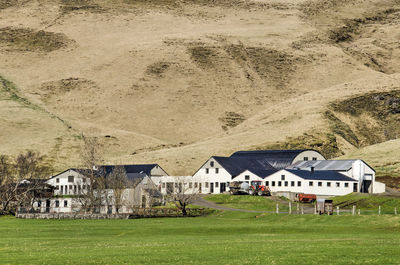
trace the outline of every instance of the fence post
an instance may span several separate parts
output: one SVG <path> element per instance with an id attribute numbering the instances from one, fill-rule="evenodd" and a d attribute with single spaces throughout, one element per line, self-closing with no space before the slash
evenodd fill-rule
<path id="1" fill-rule="evenodd" d="M 317 214 L 317 204 L 315 204 L 314 210 L 314 214 Z"/>
<path id="2" fill-rule="evenodd" d="M 296 213 L 299 214 L 299 203 L 297 203 L 297 206 Z"/>
<path id="3" fill-rule="evenodd" d="M 290 200 L 289 203 L 289 214 L 292 214 L 292 206 Z"/>
<path id="4" fill-rule="evenodd" d="M 394 210 L 394 214 L 397 215 L 397 207 L 395 207 Z"/>
<path id="5" fill-rule="evenodd" d="M 337 215 L 340 215 L 340 211 L 339 206 L 336 207 Z"/>
<path id="6" fill-rule="evenodd" d="M 279 214 L 279 204 L 277 202 L 276 207 L 276 214 Z"/>
<path id="7" fill-rule="evenodd" d="M 381 214 L 381 206 L 379 204 L 378 213 L 380 216 Z"/>
<path id="8" fill-rule="evenodd" d="M 356 213 L 356 207 L 354 204 L 352 210 L 352 215 L 355 215 Z"/>
<path id="9" fill-rule="evenodd" d="M 358 209 L 358 215 L 360 215 L 360 209 Z"/>
<path id="10" fill-rule="evenodd" d="M 301 209 L 301 214 L 304 215 L 304 208 L 302 204 Z"/>

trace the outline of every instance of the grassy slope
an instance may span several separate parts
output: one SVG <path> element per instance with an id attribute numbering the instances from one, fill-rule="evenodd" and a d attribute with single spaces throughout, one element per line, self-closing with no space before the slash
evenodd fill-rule
<path id="1" fill-rule="evenodd" d="M 357 209 L 366 210 L 370 212 L 374 211 L 376 214 L 378 211 L 378 207 L 380 206 L 383 213 L 393 214 L 395 206 L 399 212 L 400 210 L 400 197 L 385 196 L 365 194 L 353 193 L 345 196 L 341 196 L 333 198 L 335 206 L 339 206 L 342 208 L 350 208 L 354 205 L 356 205 Z"/>
<path id="2" fill-rule="evenodd" d="M 266 215 L 254 219 L 254 214 L 229 212 L 202 218 L 119 220 L 18 220 L 11 218 L 0 218 L 0 254 L 1 262 L 7 264 L 160 264 L 174 263 L 187 264 L 359 264 L 396 264 L 400 258 L 400 217 L 390 216 L 310 216 Z"/>
<path id="3" fill-rule="evenodd" d="M 171 174 L 190 174 L 212 154 L 226 155 L 237 149 L 259 148 L 310 132 L 329 130 L 321 114 L 332 100 L 345 98 L 373 91 L 391 90 L 398 87 L 400 76 L 395 74 L 399 61 L 394 39 L 398 32 L 396 13 L 389 12 L 383 16 L 377 13 L 396 7 L 395 0 L 380 1 L 372 0 L 351 2 L 338 0 L 330 1 L 309 0 L 215 1 L 121 1 L 94 0 L 68 1 L 31 0 L 27 1 L 9 1 L 0 7 L 1 48 L 0 58 L 2 74 L 15 83 L 25 98 L 60 117 L 79 131 L 100 136 L 106 147 L 106 161 L 111 163 L 158 162 Z M 68 137 L 52 132 L 52 123 L 44 119 L 32 125 L 43 129 L 39 138 L 21 134 L 12 122 L 7 123 L 8 134 L 1 135 L 0 153 L 10 153 L 29 147 L 49 153 L 66 166 L 76 166 L 77 156 L 76 143 L 71 143 Z M 10 120 L 17 123 L 36 114 L 24 113 Z M 7 116 L 16 109 L 1 108 L 1 116 Z M 343 28 L 346 19 L 360 21 Z M 237 125 L 244 116 L 244 122 L 233 128 L 224 123 Z M 334 42 L 342 37 L 348 37 L 345 42 Z M 338 39 L 327 36 L 333 32 Z M 371 67 L 371 61 L 380 65 Z"/>

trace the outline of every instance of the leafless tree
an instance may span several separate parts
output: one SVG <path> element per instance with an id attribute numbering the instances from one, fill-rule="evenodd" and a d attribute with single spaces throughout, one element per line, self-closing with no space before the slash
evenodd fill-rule
<path id="1" fill-rule="evenodd" d="M 108 198 L 111 196 L 107 196 L 108 199 L 112 199 L 111 205 L 114 205 L 116 209 L 116 212 L 119 213 L 121 209 L 124 205 L 125 201 L 123 198 L 123 194 L 125 190 L 127 187 L 127 179 L 126 172 L 123 166 L 118 166 L 114 167 L 111 173 L 107 175 L 106 176 L 106 189 L 112 192 L 111 193 L 112 198 Z"/>
<path id="2" fill-rule="evenodd" d="M 197 186 L 196 188 L 192 180 L 192 179 L 185 177 L 177 177 L 175 181 L 175 185 L 174 189 L 171 193 L 167 195 L 167 200 L 174 203 L 177 208 L 181 211 L 183 216 L 187 216 L 187 206 L 192 203 L 197 199 L 199 195 L 199 191 Z"/>
<path id="3" fill-rule="evenodd" d="M 47 187 L 44 180 L 50 173 L 50 168 L 45 161 L 45 157 L 34 151 L 29 150 L 19 154 L 15 159 L 11 159 L 3 155 L 0 158 L 0 200 L 1 208 L 0 212 L 3 214 L 8 213 L 15 213 L 17 207 L 22 206 L 26 207 L 33 206 L 34 201 L 39 195 L 43 195 L 42 191 Z"/>

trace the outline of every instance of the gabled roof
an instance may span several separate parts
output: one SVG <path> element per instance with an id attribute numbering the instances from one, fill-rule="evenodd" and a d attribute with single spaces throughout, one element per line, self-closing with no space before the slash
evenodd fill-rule
<path id="1" fill-rule="evenodd" d="M 299 170 L 309 169 L 313 166 L 315 170 L 322 170 L 341 171 L 346 171 L 350 170 L 353 166 L 354 162 L 358 161 L 362 161 L 364 163 L 373 170 L 370 166 L 363 161 L 361 160 L 315 160 L 311 161 L 301 161 L 294 163 L 294 164 L 287 167 L 289 169 L 301 169 Z"/>
<path id="2" fill-rule="evenodd" d="M 143 173 L 148 175 L 149 177 L 151 174 L 151 170 L 155 167 L 159 165 L 157 164 L 137 164 L 133 165 L 103 165 L 98 167 L 104 169 L 107 174 L 112 172 L 116 167 L 123 167 L 127 174 L 139 173 Z"/>
<path id="3" fill-rule="evenodd" d="M 275 170 L 275 168 L 273 167 L 267 162 L 259 160 L 245 158 L 239 157 L 222 157 L 214 156 L 211 158 L 214 158 L 224 169 L 230 173 L 232 177 L 234 177 L 238 175 L 244 171 L 248 169 L 253 169 L 253 170 L 257 169 L 262 170 Z"/>
<path id="4" fill-rule="evenodd" d="M 254 174 L 263 179 L 275 173 L 280 170 L 275 169 L 271 169 L 267 170 L 263 169 L 248 169 L 248 171 L 252 172 Z M 243 170 L 242 174 L 244 172 Z"/>
<path id="5" fill-rule="evenodd" d="M 309 180 L 322 180 L 329 181 L 327 180 L 336 181 L 352 181 L 354 182 L 358 180 L 356 180 L 346 176 L 345 175 L 335 171 L 318 171 L 314 170 L 314 171 L 303 170 L 285 169 L 287 171 L 301 178 Z"/>
<path id="6" fill-rule="evenodd" d="M 318 152 L 310 149 L 303 149 L 301 150 L 266 150 L 244 151 L 239 151 L 232 154 L 231 157 L 238 157 L 254 159 L 261 160 L 267 162 L 271 165 L 277 169 L 282 169 L 287 167 L 292 164 L 293 160 L 301 153 L 305 151 L 313 151 Z"/>

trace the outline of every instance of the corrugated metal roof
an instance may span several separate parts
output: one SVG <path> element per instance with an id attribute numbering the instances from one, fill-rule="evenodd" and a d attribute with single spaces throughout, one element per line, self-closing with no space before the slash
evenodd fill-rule
<path id="1" fill-rule="evenodd" d="M 279 170 L 275 169 L 271 170 L 255 169 L 249 169 L 249 171 L 253 173 L 259 177 L 263 179 L 277 172 Z"/>
<path id="2" fill-rule="evenodd" d="M 244 157 L 253 159 L 262 160 L 267 162 L 275 168 L 278 169 L 282 169 L 287 167 L 292 164 L 294 158 L 304 151 L 308 151 L 311 149 L 303 149 L 301 150 L 266 150 L 244 151 L 239 151 L 232 154 L 231 157 Z M 314 151 L 316 150 L 311 150 Z"/>
<path id="3" fill-rule="evenodd" d="M 300 170 L 286 169 L 287 171 L 300 177 L 304 179 L 311 180 L 322 180 L 343 181 L 357 181 L 338 172 L 334 171 L 318 171 L 314 170 L 312 173 L 312 171 L 304 170 Z"/>
<path id="4" fill-rule="evenodd" d="M 314 160 L 312 161 L 301 161 L 297 162 L 292 165 L 291 165 L 286 168 L 293 169 L 309 169 L 313 166 L 315 170 L 327 170 L 342 171 L 346 171 L 352 168 L 354 162 L 358 161 L 356 160 Z"/>
<path id="5" fill-rule="evenodd" d="M 251 159 L 240 157 L 221 157 L 213 156 L 214 159 L 226 170 L 230 173 L 232 177 L 234 177 L 238 175 L 244 171 L 248 169 L 271 170 L 275 170 L 275 168 L 271 166 L 268 162 L 260 160 Z"/>

